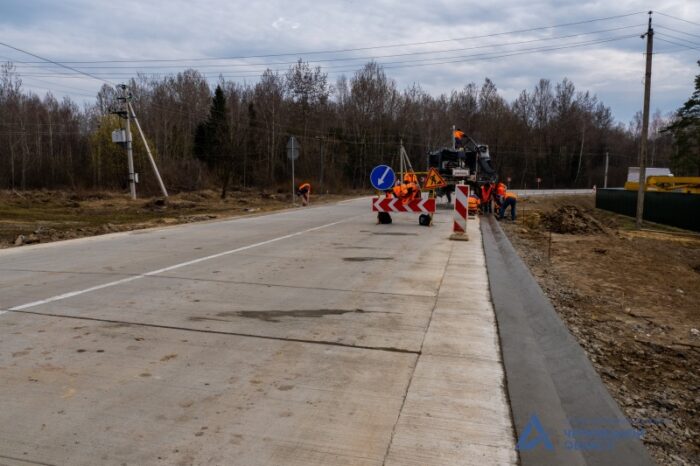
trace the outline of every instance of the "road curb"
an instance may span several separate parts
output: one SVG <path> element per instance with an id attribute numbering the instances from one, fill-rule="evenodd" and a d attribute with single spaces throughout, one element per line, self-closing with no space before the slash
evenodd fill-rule
<path id="1" fill-rule="evenodd" d="M 611 431 L 630 432 L 632 428 L 617 404 L 608 392 L 584 351 L 570 333 L 494 218 L 490 217 L 480 222 L 492 299 L 496 315 L 508 390 L 514 424 L 519 439 L 535 415 L 550 438 L 553 448 L 549 449 L 540 444 L 530 449 L 519 450 L 522 466 L 561 465 L 621 465 L 637 466 L 654 464 L 640 440 L 629 438 L 618 440 L 610 450 L 598 448 L 587 449 L 571 448 L 571 439 L 565 433 L 573 427 L 580 429 L 579 420 L 604 421 L 613 424 Z M 596 424 L 587 427 L 592 429 L 601 428 Z M 535 437 L 537 432 L 531 432 L 529 438 Z"/>

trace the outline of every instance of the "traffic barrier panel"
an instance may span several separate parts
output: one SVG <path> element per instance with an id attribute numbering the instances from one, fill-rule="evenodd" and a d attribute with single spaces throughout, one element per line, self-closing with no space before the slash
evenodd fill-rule
<path id="1" fill-rule="evenodd" d="M 468 240 L 467 231 L 468 208 L 469 190 L 469 185 L 456 185 L 455 188 L 454 214 L 453 225 L 453 233 L 450 237 L 450 239 L 459 240 Z"/>
<path id="2" fill-rule="evenodd" d="M 384 198 L 376 197 L 372 199 L 372 212 L 406 212 L 425 213 L 427 214 L 435 212 L 436 208 L 435 199 L 433 198 L 412 200 L 404 204 L 401 199 L 395 198 Z"/>

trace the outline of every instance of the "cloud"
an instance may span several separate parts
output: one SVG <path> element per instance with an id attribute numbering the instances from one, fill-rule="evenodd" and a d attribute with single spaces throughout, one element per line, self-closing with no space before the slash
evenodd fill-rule
<path id="1" fill-rule="evenodd" d="M 110 0 L 3 0 L 0 34 L 5 42 L 56 60 L 99 60 L 165 58 L 228 57 L 361 48 L 365 50 L 301 55 L 327 71 L 332 82 L 342 74 L 350 75 L 373 57 L 402 88 L 417 83 L 430 94 L 448 93 L 472 81 L 481 84 L 486 76 L 493 80 L 504 97 L 513 100 L 522 89 L 531 90 L 541 77 L 557 82 L 566 77 L 574 82 L 578 90 L 590 90 L 612 109 L 618 121 L 627 122 L 641 106 L 644 65 L 644 41 L 637 37 L 645 30 L 646 14 L 575 25 L 503 35 L 497 33 L 557 24 L 565 24 L 641 11 L 637 0 L 619 0 L 615 2 L 568 0 L 494 0 L 484 3 L 455 0 L 416 0 L 409 2 L 393 0 L 330 0 L 321 3 L 311 0 L 254 2 L 238 0 L 181 0 L 159 1 L 126 0 L 116 3 Z M 153 63 L 128 64 L 80 65 L 83 69 L 120 83 L 138 71 L 168 73 L 195 66 L 216 81 L 218 74 L 240 77 L 230 79 L 251 82 L 266 67 L 283 70 L 299 57 L 294 55 L 222 61 L 162 63 L 160 69 Z M 665 113 L 679 107 L 691 93 L 699 51 L 659 41 L 655 45 L 654 68 L 652 78 L 652 108 L 659 108 Z M 57 75 L 57 68 L 38 64 L 17 64 L 27 88 L 53 88 L 56 95 L 72 93 L 73 98 L 91 100 L 78 94 L 93 95 L 102 83 L 89 78 Z M 683 0 L 658 0 L 655 7 L 666 13 L 700 23 L 700 3 Z M 665 27 L 700 35 L 700 28 L 656 14 L 653 22 L 659 25 L 657 38 L 663 39 L 665 33 L 698 40 L 661 27 Z M 543 50 L 544 46 L 562 46 L 597 38 L 611 38 L 626 35 L 634 36 L 627 39 L 556 50 Z M 0 59 L 32 62 L 36 59 L 0 47 Z M 446 41 L 430 44 L 382 48 L 370 47 L 431 41 Z M 633 25 L 625 30 L 588 33 Z M 560 35 L 588 34 L 567 39 Z M 517 54 L 524 48 L 532 49 L 528 54 Z"/>
<path id="2" fill-rule="evenodd" d="M 286 29 L 298 29 L 301 25 L 297 22 L 291 21 L 283 17 L 279 17 L 272 23 L 272 27 L 279 30 Z"/>

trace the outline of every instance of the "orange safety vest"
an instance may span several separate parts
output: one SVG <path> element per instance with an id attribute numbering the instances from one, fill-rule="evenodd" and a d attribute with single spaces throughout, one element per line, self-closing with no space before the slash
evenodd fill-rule
<path id="1" fill-rule="evenodd" d="M 308 183 L 304 183 L 300 185 L 298 189 L 300 191 L 305 191 L 309 193 L 310 194 L 311 189 L 311 185 Z"/>
<path id="2" fill-rule="evenodd" d="M 407 203 L 411 200 L 420 198 L 420 190 L 415 183 L 406 183 L 395 186 L 393 189 L 394 196 L 402 200 L 403 204 Z"/>
<path id="3" fill-rule="evenodd" d="M 463 138 L 464 138 L 465 134 L 463 131 L 459 130 L 455 130 L 454 133 L 454 138 L 459 140 Z"/>
<path id="4" fill-rule="evenodd" d="M 505 184 L 501 183 L 498 183 L 496 190 L 498 196 L 504 196 L 506 193 L 506 188 Z"/>
<path id="5" fill-rule="evenodd" d="M 505 195 L 505 199 L 512 198 L 517 200 L 517 195 L 513 193 L 509 192 L 508 191 Z"/>
<path id="6" fill-rule="evenodd" d="M 487 202 L 490 200 L 492 193 L 493 189 L 492 185 L 487 188 L 485 185 L 481 187 L 481 199 L 483 202 Z"/>
<path id="7" fill-rule="evenodd" d="M 404 176 L 404 182 L 407 183 L 417 183 L 418 181 L 416 174 L 412 172 L 406 172 Z"/>

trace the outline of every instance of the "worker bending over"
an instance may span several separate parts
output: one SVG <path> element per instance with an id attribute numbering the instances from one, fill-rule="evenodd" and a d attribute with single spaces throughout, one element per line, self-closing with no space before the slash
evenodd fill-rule
<path id="1" fill-rule="evenodd" d="M 517 197 L 514 193 L 506 191 L 504 195 L 501 198 L 501 202 L 499 207 L 498 216 L 499 220 L 504 218 L 505 212 L 508 207 L 510 207 L 510 212 L 511 220 L 514 221 L 516 220 L 516 211 Z"/>
<path id="2" fill-rule="evenodd" d="M 398 183 L 394 186 L 393 191 L 395 197 L 401 199 L 402 203 L 407 204 L 410 200 L 421 199 L 421 191 L 418 182 L 417 176 L 413 172 L 409 172 L 404 175 L 402 183 Z"/>
<path id="3" fill-rule="evenodd" d="M 311 185 L 308 183 L 302 183 L 298 188 L 296 195 L 301 199 L 302 205 L 306 206 L 309 204 L 310 198 Z"/>

